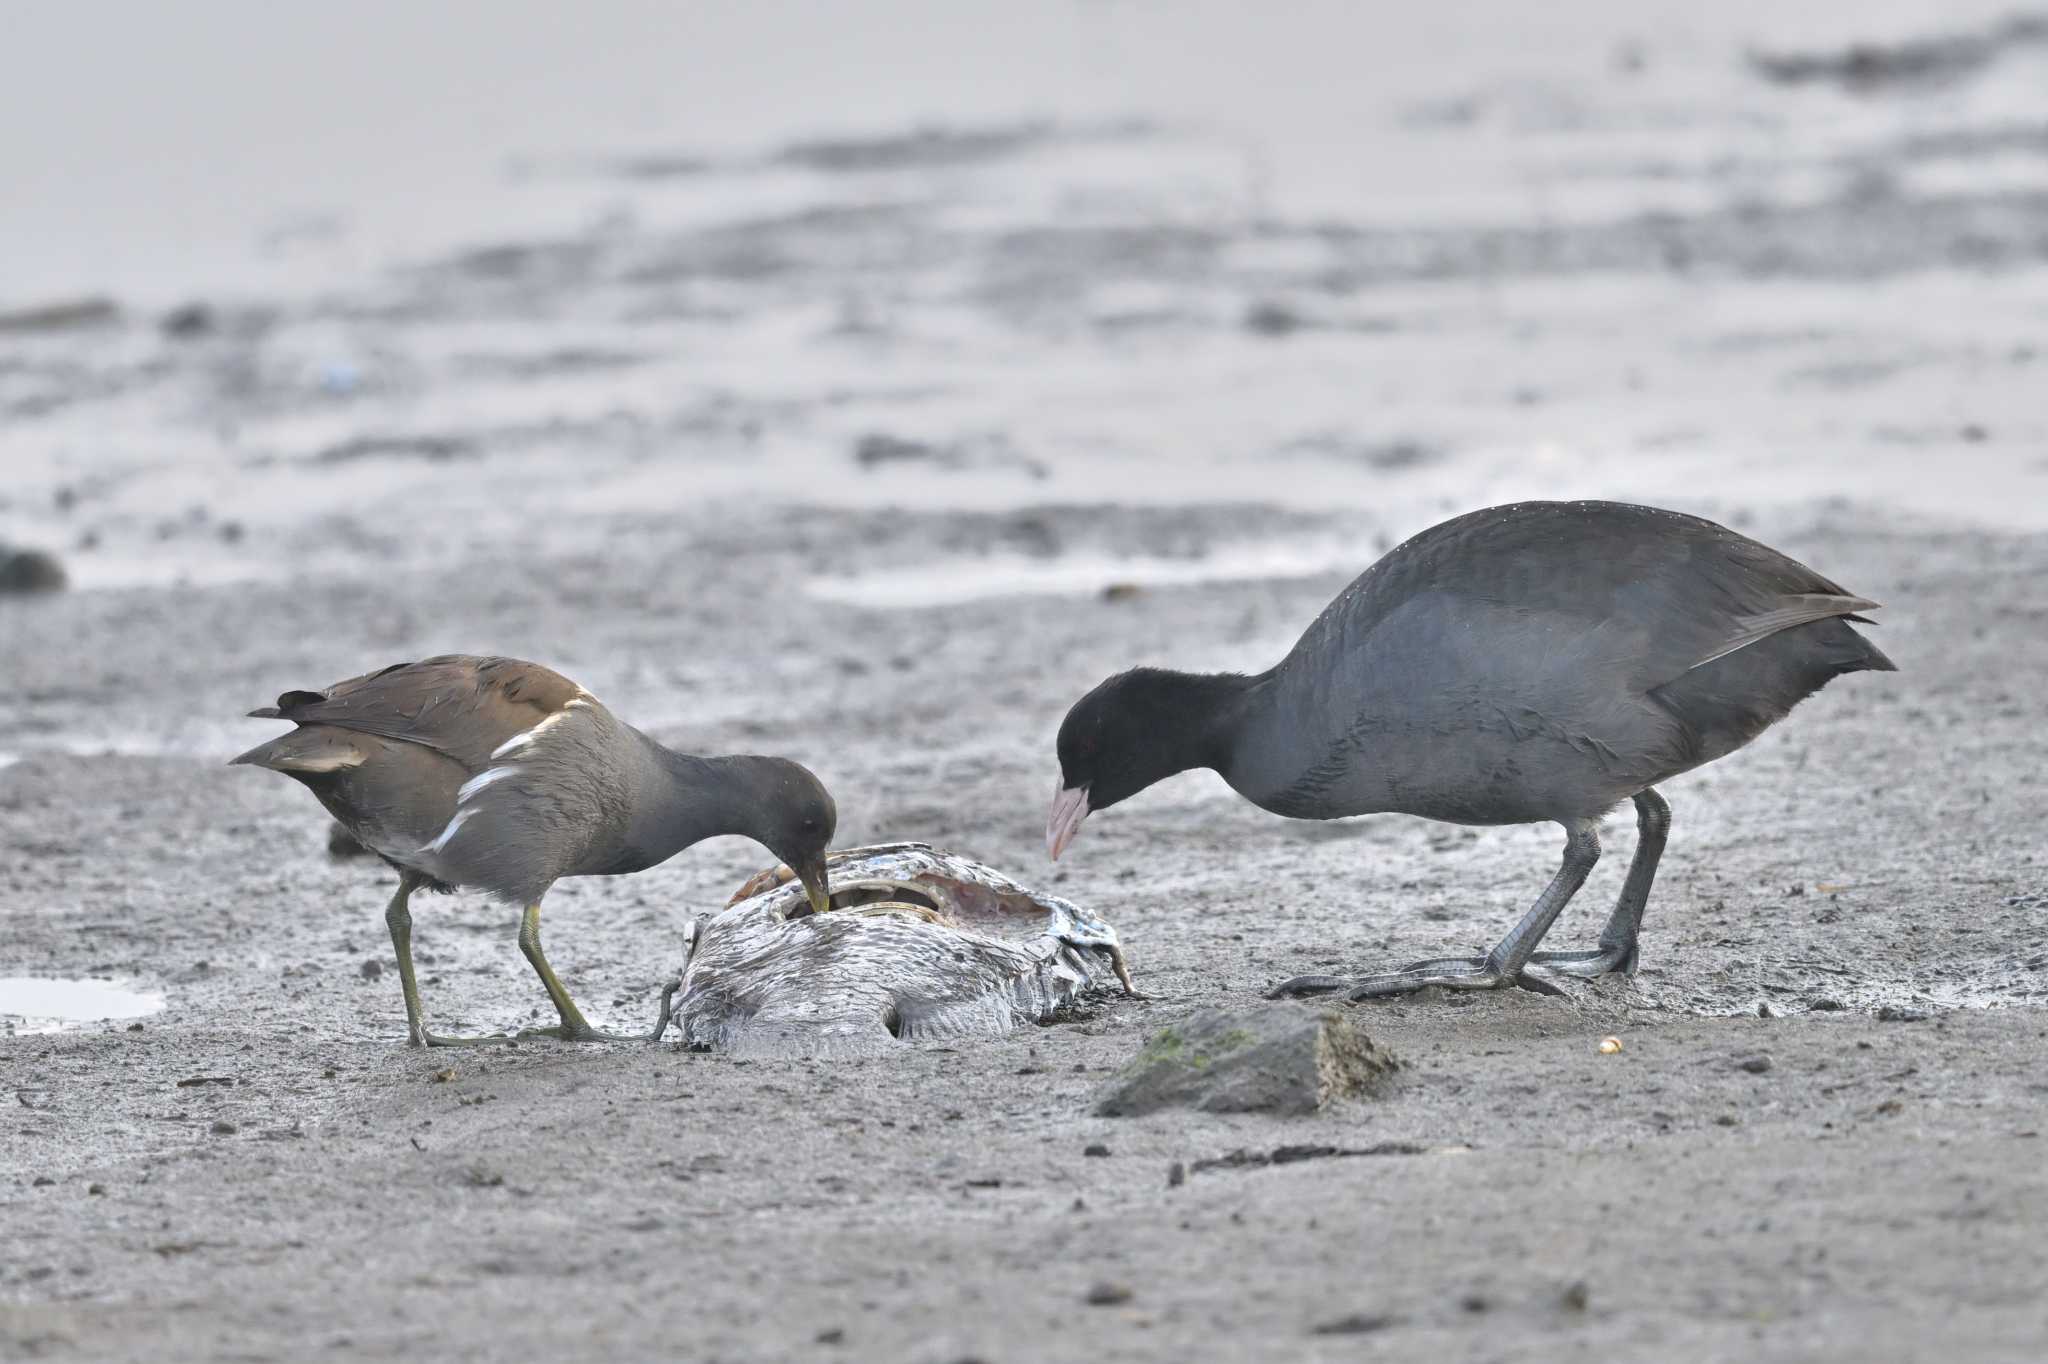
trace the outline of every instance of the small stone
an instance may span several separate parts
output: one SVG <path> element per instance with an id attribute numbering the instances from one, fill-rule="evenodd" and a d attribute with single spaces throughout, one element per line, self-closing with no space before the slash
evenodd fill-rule
<path id="1" fill-rule="evenodd" d="M 106 1192 L 103 1184 L 95 1182 L 89 1184 L 86 1192 L 90 1196 L 103 1196 Z"/>
<path id="2" fill-rule="evenodd" d="M 1466 1294 L 1459 1299 L 1459 1307 L 1467 1313 L 1480 1314 L 1490 1310 L 1491 1302 L 1481 1293 L 1474 1292 Z"/>
<path id="3" fill-rule="evenodd" d="M 215 1135 L 222 1136 L 233 1135 L 239 1130 L 236 1124 L 224 1119 L 219 1119 L 212 1122 L 210 1130 Z"/>
<path id="4" fill-rule="evenodd" d="M 1333 1101 L 1375 1091 L 1400 1067 L 1399 1061 L 1360 1030 L 1348 1015 L 1333 1010 L 1288 1004 L 1268 1004 L 1248 1009 L 1207 1008 L 1150 1036 L 1140 1054 L 1118 1073 L 1096 1103 L 1096 1113 L 1107 1116 L 1130 1116 L 1178 1106 L 1217 1112 L 1314 1113 Z"/>
<path id="5" fill-rule="evenodd" d="M 1602 1038 L 1598 1044 L 1598 1052 L 1603 1055 L 1613 1055 L 1622 1052 L 1624 1046 L 1617 1036 L 1608 1036 Z"/>
<path id="6" fill-rule="evenodd" d="M 1359 1313 L 1351 1314 L 1314 1325 L 1311 1329 L 1311 1335 L 1349 1335 L 1374 1333 L 1392 1326 L 1396 1320 L 1390 1313 Z"/>
<path id="7" fill-rule="evenodd" d="M 434 1072 L 431 1078 L 434 1083 L 447 1083 L 453 1081 L 457 1075 L 455 1068 L 449 1067 Z"/>
<path id="8" fill-rule="evenodd" d="M 1184 1163 L 1180 1161 L 1173 1161 L 1169 1168 L 1167 1183 L 1170 1188 L 1182 1186 L 1186 1180 L 1186 1168 Z"/>
<path id="9" fill-rule="evenodd" d="M 1299 330 L 1305 325 L 1303 319 L 1294 309 L 1276 301 L 1259 301 L 1248 308 L 1243 319 L 1245 329 L 1259 335 L 1268 336 L 1286 336 Z"/>
<path id="10" fill-rule="evenodd" d="M 844 1343 L 846 1336 L 844 1328 L 836 1326 L 820 1330 L 814 1338 L 815 1343 L 823 1345 L 839 1345 Z"/>
<path id="11" fill-rule="evenodd" d="M 1088 1305 L 1097 1306 L 1119 1305 L 1131 1301 L 1134 1296 L 1133 1290 L 1126 1285 L 1108 1281 L 1099 1281 L 1088 1289 L 1084 1300 Z"/>
<path id="12" fill-rule="evenodd" d="M 1143 595 L 1144 589 L 1140 584 L 1129 582 L 1114 582 L 1104 586 L 1101 595 L 1103 601 L 1113 603 L 1131 600 Z"/>
<path id="13" fill-rule="evenodd" d="M 1091 1143 L 1084 1148 L 1083 1155 L 1087 1157 L 1108 1157 L 1111 1153 L 1107 1145 L 1100 1143 Z"/>
<path id="14" fill-rule="evenodd" d="M 380 978 L 383 973 L 383 967 L 381 962 L 375 959 L 367 959 L 360 964 L 359 971 L 360 976 L 366 980 L 374 980 Z"/>
<path id="15" fill-rule="evenodd" d="M 126 1030 L 130 1032 L 141 1032 L 145 1030 L 143 1024 L 139 1022 L 129 1024 Z"/>
<path id="16" fill-rule="evenodd" d="M 1921 1009 L 1888 1005 L 1881 1007 L 1877 1014 L 1878 1020 L 1884 1022 L 1903 1022 L 1908 1023 L 1926 1021 L 1930 1016 L 1928 1011 Z"/>
<path id="17" fill-rule="evenodd" d="M 53 1186 L 56 1182 L 55 1178 L 45 1175 L 39 1175 L 32 1180 L 32 1187 L 44 1187 Z"/>
<path id="18" fill-rule="evenodd" d="M 1574 1313 L 1587 1311 L 1590 1303 L 1590 1288 L 1587 1280 L 1579 1279 L 1566 1286 L 1561 1295 L 1560 1301 L 1563 1308 Z"/>
<path id="19" fill-rule="evenodd" d="M 1717 1126 L 1732 1127 L 1739 1125 L 1739 1120 L 1734 1114 L 1723 1113 L 1715 1117 L 1714 1121 Z"/>
<path id="20" fill-rule="evenodd" d="M 1774 1068 L 1773 1058 L 1767 1053 L 1757 1053 L 1740 1059 L 1735 1063 L 1739 1069 L 1751 1074 L 1765 1074 Z"/>
<path id="21" fill-rule="evenodd" d="M 68 578 L 61 564 L 54 556 L 39 550 L 14 550 L 0 544 L 0 594 L 39 594 L 60 591 L 67 585 Z"/>
<path id="22" fill-rule="evenodd" d="M 179 306 L 164 315 L 160 322 L 161 329 L 165 335 L 176 338 L 187 339 L 205 335 L 214 329 L 216 319 L 211 308 L 203 302 L 191 302 Z"/>
<path id="23" fill-rule="evenodd" d="M 1768 1019 L 1778 1017 L 1777 1013 L 1768 1002 L 1760 1001 L 1756 1008 L 1756 1015 L 1760 1018 Z"/>
<path id="24" fill-rule="evenodd" d="M 1806 1004 L 1810 1011 L 1819 1012 L 1836 1012 L 1845 1011 L 1847 1006 L 1841 1001 L 1831 997 L 1821 996 L 1809 999 Z"/>

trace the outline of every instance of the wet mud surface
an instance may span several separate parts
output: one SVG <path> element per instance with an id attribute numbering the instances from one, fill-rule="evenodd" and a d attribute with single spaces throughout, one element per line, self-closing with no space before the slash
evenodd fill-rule
<path id="1" fill-rule="evenodd" d="M 1128 108 L 763 135 L 754 146 L 604 145 L 522 162 L 522 186 L 577 202 L 393 260 L 328 225 L 287 250 L 370 257 L 265 289 L 156 300 L 117 288 L 0 299 L 0 544 L 56 567 L 0 599 L 0 976 L 94 980 L 163 997 L 160 1012 L 50 1032 L 0 1026 L 0 1358 L 982 1360 L 1268 1358 L 2038 1359 L 2048 1335 L 2048 1009 L 2048 445 L 2041 27 L 2023 15 L 1868 33 L 1847 14 L 1726 42 L 1667 20 L 1618 36 L 1573 10 L 1542 23 L 1606 36 L 1467 71 L 1431 39 L 1366 115 L 1295 106 L 1327 73 L 1258 84 L 1236 124 Z M 1112 1076 L 1156 1030 L 1307 972 L 1357 972 L 1497 941 L 1556 867 L 1558 831 L 1272 819 L 1195 773 L 1094 818 L 1057 868 L 1042 847 L 1057 722 L 1072 698 L 1121 667 L 1265 668 L 1364 563 L 1442 514 L 1521 496 L 1634 497 L 1722 518 L 1884 604 L 1874 636 L 1902 671 L 1842 678 L 1745 751 L 1666 787 L 1674 820 L 1633 983 L 1366 1004 L 1350 1016 L 1405 1065 L 1384 1091 L 1310 1115 L 1094 1112 Z M 491 1051 L 408 1051 L 377 863 L 330 856 L 325 816 L 289 781 L 223 763 L 269 731 L 245 710 L 381 663 L 455 650 L 540 659 L 678 748 L 791 755 L 836 793 L 842 846 L 914 837 L 982 861 L 1114 923 L 1144 999 L 1105 995 L 1001 1040 L 826 1062 L 535 1042 Z M 564 882 L 546 902 L 548 954 L 594 1024 L 642 1029 L 682 960 L 682 924 L 719 908 L 765 855 L 719 839 L 633 878 Z M 414 899 L 422 993 L 434 1027 L 464 1033 L 552 1022 L 505 912 L 472 895 Z M 1624 818 L 1552 946 L 1589 943 L 1619 888 L 1635 833 Z M 1503 23 L 1465 19 L 1464 43 L 1519 47 Z"/>
<path id="2" fill-rule="evenodd" d="M 9 1353 L 61 1358 L 299 1357 L 310 1345 L 366 1357 L 671 1349 L 678 1319 L 701 1357 L 1154 1358 L 1230 1350 L 1334 1358 L 1372 1347 L 1494 1359 L 1504 1332 L 1569 1348 L 1821 1358 L 1938 1340 L 1954 1358 L 2004 1358 L 2040 1333 L 2048 945 L 2040 914 L 2044 740 L 2039 538 L 1884 529 L 1876 516 L 1822 512 L 1780 528 L 1776 542 L 1890 604 L 1877 635 L 1904 671 L 1838 683 L 1739 756 L 1670 784 L 1675 823 L 1634 987 L 1601 982 L 1575 997 L 1424 998 L 1360 1007 L 1357 1020 L 1410 1066 L 1388 1094 L 1303 1119 L 1175 1113 L 1116 1120 L 1090 1116 L 1096 1095 L 1153 1029 L 1304 971 L 1361 968 L 1491 942 L 1541 886 L 1558 851 L 1549 830 L 1468 831 L 1391 817 L 1309 826 L 1265 818 L 1199 775 L 1091 821 L 1069 862 L 1047 871 L 1040 840 L 1052 734 L 1069 693 L 1130 658 L 1220 666 L 1269 659 L 1339 583 L 1320 577 L 882 611 L 791 598 L 771 617 L 749 608 L 756 590 L 812 571 L 809 543 L 883 524 L 826 515 L 725 574 L 730 529 L 672 522 L 659 556 L 623 537 L 601 563 L 505 561 L 425 584 L 371 575 L 279 585 L 89 592 L 8 604 L 7 690 L 28 700 L 9 744 L 119 718 L 123 731 L 216 745 L 215 754 L 28 753 L 0 773 L 10 973 L 137 980 L 168 996 L 160 1015 L 0 1043 L 9 1092 L 0 1176 L 10 1250 L 0 1280 Z M 990 1043 L 830 1064 L 537 1043 L 494 1052 L 409 1052 L 381 914 L 388 878 L 364 859 L 330 859 L 321 812 L 290 785 L 219 764 L 258 725 L 225 719 L 283 686 L 343 674 L 366 656 L 485 645 L 547 657 L 676 744 L 791 752 L 839 791 L 845 843 L 916 833 L 1035 879 L 1118 923 L 1146 1001 L 1104 997 L 1071 1019 Z M 679 960 L 681 921 L 721 905 L 761 854 L 723 839 L 631 879 L 566 882 L 548 901 L 550 953 L 595 1022 L 644 1027 Z M 436 1025 L 474 1030 L 548 1021 L 505 912 L 464 895 L 415 904 L 424 996 Z M 1595 931 L 1633 836 L 1616 820 L 1602 866 L 1558 931 L 1567 942 Z"/>

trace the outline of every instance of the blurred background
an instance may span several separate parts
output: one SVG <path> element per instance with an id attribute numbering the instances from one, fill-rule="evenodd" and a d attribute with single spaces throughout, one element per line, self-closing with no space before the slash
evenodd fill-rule
<path id="1" fill-rule="evenodd" d="M 484 554 L 587 555 L 743 512 L 770 538 L 791 507 L 988 513 L 1068 506 L 1284 508 L 1170 530 L 1008 531 L 788 557 L 767 570 L 786 590 L 875 607 L 1350 568 L 1444 512 L 1515 497 L 1596 495 L 1663 501 L 1758 527 L 1787 506 L 2033 529 L 2048 523 L 2048 15 L 1982 2 L 1681 5 L 1673 0 L 1240 5 L 1183 0 L 1050 0 L 1046 3 L 379 3 L 313 7 L 202 0 L 184 5 L 11 6 L 0 65 L 0 542 L 52 552 L 81 590 L 408 570 L 446 574 Z"/>

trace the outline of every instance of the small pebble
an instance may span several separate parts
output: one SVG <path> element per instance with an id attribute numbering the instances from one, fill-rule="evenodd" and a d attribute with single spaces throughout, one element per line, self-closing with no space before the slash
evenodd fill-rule
<path id="1" fill-rule="evenodd" d="M 1605 1055 L 1619 1054 L 1623 1049 L 1623 1044 L 1617 1036 L 1608 1036 L 1601 1039 L 1598 1045 L 1598 1053 Z"/>
<path id="2" fill-rule="evenodd" d="M 1087 1304 L 1097 1306 L 1119 1305 L 1131 1301 L 1134 1296 L 1133 1290 L 1126 1285 L 1108 1281 L 1099 1281 L 1088 1289 L 1084 1299 Z"/>
<path id="3" fill-rule="evenodd" d="M 1110 1149 L 1103 1143 L 1091 1143 L 1085 1147 L 1083 1153 L 1085 1157 L 1107 1157 L 1111 1154 Z"/>
<path id="4" fill-rule="evenodd" d="M 844 1343 L 846 1334 L 843 1327 L 831 1327 L 818 1332 L 814 1338 L 816 1343 L 826 1345 L 838 1345 Z"/>
<path id="5" fill-rule="evenodd" d="M 106 1190 L 102 1184 L 96 1182 L 88 1184 L 87 1193 L 90 1196 L 103 1196 Z"/>
<path id="6" fill-rule="evenodd" d="M 363 979 L 372 980 L 379 978 L 383 973 L 383 968 L 381 962 L 375 959 L 369 959 L 362 962 L 359 969 L 359 973 Z"/>
<path id="7" fill-rule="evenodd" d="M 453 1081 L 456 1077 L 457 1073 L 455 1069 L 450 1067 L 435 1072 L 431 1078 L 436 1083 L 447 1083 Z"/>
<path id="8" fill-rule="evenodd" d="M 1764 1074 L 1775 1068 L 1773 1059 L 1768 1053 L 1758 1053 L 1739 1059 L 1736 1063 L 1739 1069 L 1752 1074 Z"/>
<path id="9" fill-rule="evenodd" d="M 213 1122 L 210 1129 L 213 1134 L 223 1136 L 235 1134 L 238 1130 L 237 1124 L 222 1118 Z"/>
<path id="10" fill-rule="evenodd" d="M 1888 1005 L 1882 1007 L 1878 1012 L 1877 1017 L 1880 1022 L 1918 1022 L 1925 1021 L 1931 1016 L 1927 1010 Z"/>
<path id="11" fill-rule="evenodd" d="M 1311 1328 L 1311 1333 L 1318 1335 L 1340 1335 L 1367 1334 L 1383 1330 L 1395 1323 L 1392 1314 L 1359 1312 L 1317 1324 Z"/>
<path id="12" fill-rule="evenodd" d="M 1565 1288 L 1561 1296 L 1561 1305 L 1567 1310 L 1575 1312 L 1583 1312 L 1588 1309 L 1590 1301 L 1590 1287 L 1586 1280 L 1580 1279 L 1574 1281 Z"/>
<path id="13" fill-rule="evenodd" d="M 1186 1169 L 1183 1162 L 1175 1161 L 1170 1165 L 1167 1180 L 1169 1187 L 1178 1187 L 1184 1184 L 1186 1179 Z"/>

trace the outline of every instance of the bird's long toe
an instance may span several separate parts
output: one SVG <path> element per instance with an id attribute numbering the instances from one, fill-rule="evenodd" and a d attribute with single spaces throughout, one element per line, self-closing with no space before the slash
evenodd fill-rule
<path id="1" fill-rule="evenodd" d="M 522 1030 L 517 1036 L 521 1040 L 544 1038 L 577 1043 L 614 1042 L 650 1043 L 661 1040 L 673 1017 L 673 999 L 681 984 L 680 979 L 665 985 L 661 997 L 660 1011 L 654 1026 L 646 1033 L 625 1034 L 599 1029 L 591 1025 L 578 1013 L 567 1015 L 556 1025 Z"/>
<path id="2" fill-rule="evenodd" d="M 1311 998 L 1347 990 L 1355 983 L 1351 980 L 1340 976 L 1321 974 L 1309 974 L 1295 977 L 1280 983 L 1267 991 L 1264 997 L 1270 999 Z"/>
<path id="3" fill-rule="evenodd" d="M 519 1039 L 509 1034 L 491 1034 L 468 1036 L 441 1035 L 423 1029 L 410 1039 L 411 1045 L 428 1048 L 455 1048 L 507 1044 Z"/>
<path id="4" fill-rule="evenodd" d="M 1544 969 L 1555 975 L 1591 978 L 1617 973 L 1632 977 L 1636 973 L 1638 957 L 1635 945 L 1624 947 L 1538 952 L 1531 957 L 1531 965 Z"/>
<path id="5" fill-rule="evenodd" d="M 1487 957 L 1445 958 L 1413 963 L 1397 971 L 1353 978 L 1324 975 L 1305 975 L 1288 980 L 1268 991 L 1267 998 L 1302 998 L 1341 993 L 1350 1002 L 1410 994 L 1431 987 L 1458 990 L 1490 990 L 1512 985 L 1538 994 L 1563 995 L 1567 993 L 1551 968 L 1533 962 L 1511 977 Z"/>

